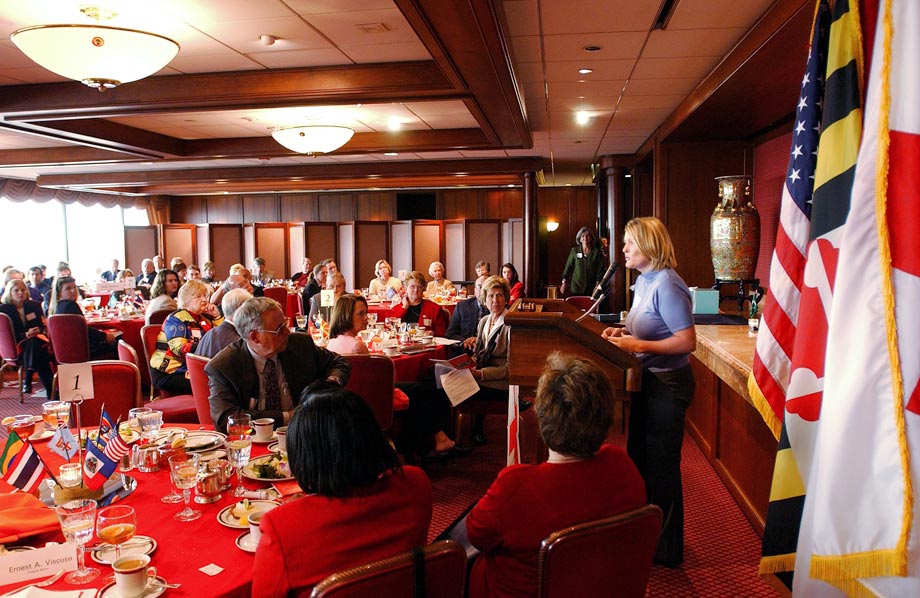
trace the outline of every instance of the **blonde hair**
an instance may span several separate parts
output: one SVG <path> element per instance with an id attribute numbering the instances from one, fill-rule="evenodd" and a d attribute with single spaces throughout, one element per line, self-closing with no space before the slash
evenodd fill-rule
<path id="1" fill-rule="evenodd" d="M 505 298 L 506 303 L 510 302 L 510 297 L 511 293 L 509 283 L 503 276 L 494 275 L 487 278 L 483 283 L 481 287 L 479 300 L 482 305 L 486 305 L 486 298 L 490 290 L 494 288 L 501 288 L 502 291 Z"/>
<path id="2" fill-rule="evenodd" d="M 379 276 L 380 269 L 385 266 L 390 270 L 390 275 L 392 275 L 393 270 L 389 263 L 386 260 L 382 259 L 376 262 L 374 271 L 375 275 Z"/>
<path id="3" fill-rule="evenodd" d="M 178 292 L 177 302 L 180 309 L 186 309 L 192 299 L 196 296 L 202 296 L 206 298 L 209 296 L 210 287 L 206 284 L 197 279 L 193 279 L 186 282 L 181 286 Z"/>
<path id="4" fill-rule="evenodd" d="M 625 235 L 632 239 L 641 253 L 650 259 L 653 270 L 661 270 L 667 268 L 676 268 L 677 262 L 672 241 L 666 227 L 657 217 L 641 217 L 630 220 L 625 227 Z"/>

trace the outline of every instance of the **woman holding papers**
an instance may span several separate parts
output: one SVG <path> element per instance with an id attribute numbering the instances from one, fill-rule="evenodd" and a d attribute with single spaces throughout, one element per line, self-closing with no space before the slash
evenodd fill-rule
<path id="1" fill-rule="evenodd" d="M 635 218 L 626 224 L 623 249 L 625 267 L 635 269 L 641 273 L 635 284 L 635 299 L 623 328 L 607 328 L 602 335 L 622 349 L 633 353 L 642 361 L 642 392 L 634 394 L 630 408 L 627 452 L 636 464 L 646 484 L 649 502 L 658 505 L 664 513 L 664 523 L 655 556 L 656 562 L 672 567 L 678 567 L 683 561 L 683 505 L 680 466 L 685 414 L 692 400 L 695 386 L 688 355 L 696 349 L 696 337 L 689 288 L 675 271 L 676 261 L 673 245 L 665 225 L 655 217 Z"/>

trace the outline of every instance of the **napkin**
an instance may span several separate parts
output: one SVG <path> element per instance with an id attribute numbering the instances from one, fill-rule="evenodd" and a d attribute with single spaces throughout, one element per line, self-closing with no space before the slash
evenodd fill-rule
<path id="1" fill-rule="evenodd" d="M 0 495 L 0 543 L 12 542 L 24 537 L 60 529 L 59 521 L 53 509 L 46 506 L 36 497 L 22 492 L 15 492 Z"/>
<path id="2" fill-rule="evenodd" d="M 272 483 L 272 486 L 278 491 L 281 496 L 289 496 L 303 491 L 296 480 L 286 480 Z"/>

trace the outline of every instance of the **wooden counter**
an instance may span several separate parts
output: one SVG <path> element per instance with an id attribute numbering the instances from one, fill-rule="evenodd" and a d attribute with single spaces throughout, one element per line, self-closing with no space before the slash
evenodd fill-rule
<path id="1" fill-rule="evenodd" d="M 747 326 L 721 325 L 697 325 L 697 349 L 690 358 L 696 380 L 696 394 L 687 415 L 687 428 L 758 533 L 762 535 L 773 472 L 777 442 L 759 414 L 753 406 L 747 390 L 747 379 L 752 367 L 756 337 L 748 333 Z"/>

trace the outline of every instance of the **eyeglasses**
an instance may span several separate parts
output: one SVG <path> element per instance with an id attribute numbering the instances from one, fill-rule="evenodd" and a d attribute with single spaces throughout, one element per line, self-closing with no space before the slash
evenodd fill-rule
<path id="1" fill-rule="evenodd" d="M 282 322 L 277 329 L 273 330 L 265 329 L 258 329 L 259 332 L 263 332 L 272 334 L 279 335 L 290 332 L 287 326 L 287 322 Z"/>

